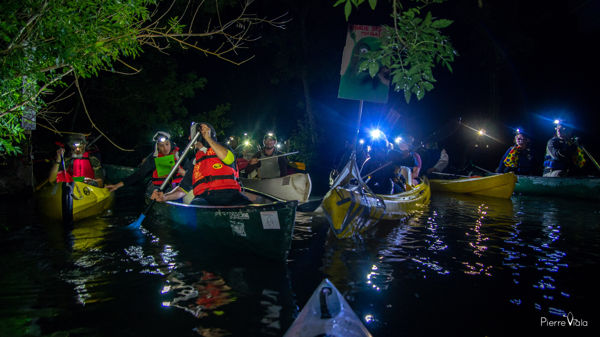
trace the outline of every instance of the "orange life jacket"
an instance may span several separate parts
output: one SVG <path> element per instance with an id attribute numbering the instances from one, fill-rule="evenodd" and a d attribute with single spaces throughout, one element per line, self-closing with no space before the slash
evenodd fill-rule
<path id="1" fill-rule="evenodd" d="M 152 181 L 153 185 L 157 186 L 161 186 L 167 176 L 167 175 L 160 177 L 158 175 L 156 168 L 154 169 L 152 176 Z M 172 184 L 179 184 L 183 178 L 184 177 L 180 175 L 179 170 L 178 170 L 176 174 L 173 176 L 172 180 Z M 174 155 L 175 161 L 179 161 L 179 154 L 178 156 L 179 149 L 180 148 L 176 147 L 167 155 Z M 160 153 L 158 153 L 158 157 L 160 157 L 167 156 Z"/>
<path id="2" fill-rule="evenodd" d="M 195 196 L 200 195 L 207 191 L 214 190 L 218 190 L 231 189 L 240 191 L 241 188 L 237 180 L 238 175 L 237 171 L 233 168 L 224 164 L 217 156 L 213 149 L 209 148 L 207 152 L 199 151 L 196 154 L 196 158 L 194 167 L 192 180 L 193 184 L 193 191 Z"/>

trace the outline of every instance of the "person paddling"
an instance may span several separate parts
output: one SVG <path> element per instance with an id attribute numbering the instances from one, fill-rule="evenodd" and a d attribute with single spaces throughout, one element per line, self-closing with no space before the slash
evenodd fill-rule
<path id="1" fill-rule="evenodd" d="M 151 180 L 147 187 L 147 195 L 151 195 L 153 191 L 159 189 L 173 165 L 179 158 L 180 153 L 179 149 L 171 140 L 171 135 L 167 132 L 163 131 L 159 131 L 154 134 L 153 140 L 155 144 L 154 152 L 147 157 L 136 171 L 122 181 L 115 184 L 106 185 L 107 190 L 114 191 L 124 186 L 130 186 L 151 177 Z M 171 183 L 173 187 L 177 186 L 181 181 L 186 172 L 181 166 L 173 178 Z"/>
<path id="2" fill-rule="evenodd" d="M 64 182 L 81 181 L 94 186 L 102 187 L 104 182 L 100 160 L 96 157 L 91 155 L 86 149 L 87 140 L 83 134 L 74 134 L 68 138 L 68 144 L 71 149 L 71 157 L 64 160 L 64 167 L 62 167 L 65 150 L 62 146 L 56 151 L 56 157 L 51 169 L 48 180 L 50 183 L 59 182 Z"/>
<path id="3" fill-rule="evenodd" d="M 209 123 L 203 122 L 197 124 L 193 122 L 191 130 L 193 140 L 195 132 L 201 132 L 202 141 L 196 142 L 197 153 L 194 160 L 191 164 L 179 186 L 166 193 L 154 190 L 151 199 L 162 202 L 183 198 L 189 191 L 193 191 L 194 197 L 191 203 L 195 205 L 215 205 L 219 206 L 230 205 L 245 205 L 251 202 L 241 191 L 241 187 L 238 181 L 239 175 L 235 165 L 235 157 L 231 149 L 217 141 L 215 129 Z"/>

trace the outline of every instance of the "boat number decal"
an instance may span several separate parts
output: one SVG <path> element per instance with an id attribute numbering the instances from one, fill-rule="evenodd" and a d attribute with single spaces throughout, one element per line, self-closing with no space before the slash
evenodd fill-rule
<path id="1" fill-rule="evenodd" d="M 280 225 L 276 211 L 262 211 L 264 212 L 260 212 L 261 220 L 263 227 L 263 229 L 280 229 Z"/>
<path id="2" fill-rule="evenodd" d="M 223 165 L 219 163 L 214 163 L 212 167 L 215 169 L 220 169 L 224 166 Z"/>
<path id="3" fill-rule="evenodd" d="M 230 221 L 230 225 L 232 230 L 233 235 L 235 236 L 235 235 L 244 237 L 248 236 L 246 234 L 244 223 L 239 221 L 232 221 L 234 220 Z"/>
<path id="4" fill-rule="evenodd" d="M 285 186 L 290 185 L 290 180 L 292 179 L 288 176 L 287 176 L 283 178 L 282 182 L 282 186 Z"/>

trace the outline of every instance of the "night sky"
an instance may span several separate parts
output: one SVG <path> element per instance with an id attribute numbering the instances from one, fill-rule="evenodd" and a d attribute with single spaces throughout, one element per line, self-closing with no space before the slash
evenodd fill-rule
<path id="1" fill-rule="evenodd" d="M 420 101 L 413 98 L 407 105 L 401 93 L 392 93 L 388 104 L 365 103 L 361 131 L 379 125 L 390 136 L 412 134 L 417 140 L 433 138 L 455 153 L 454 159 L 468 155 L 464 149 L 478 141 L 474 133 L 463 127 L 455 128 L 458 118 L 477 129 L 483 128 L 497 140 L 487 139 L 480 143 L 489 145 L 489 170 L 512 142 L 513 129 L 520 126 L 532 138 L 535 149 L 542 158 L 545 143 L 553 134 L 552 120 L 559 117 L 568 120 L 591 152 L 598 154 L 598 106 L 595 82 L 599 75 L 594 44 L 598 42 L 600 1 L 497 1 L 457 0 L 430 8 L 435 17 L 454 20 L 454 24 L 444 31 L 450 38 L 459 56 L 452 65 L 453 73 L 439 66 L 433 71 L 437 81 L 435 88 Z M 236 123 L 227 133 L 240 136 L 243 131 L 256 132 L 259 136 L 272 129 L 283 138 L 288 138 L 304 111 L 304 93 L 298 70 L 306 66 L 317 121 L 325 141 L 324 151 L 333 151 L 354 135 L 359 102 L 337 98 L 340 67 L 347 25 L 341 8 L 333 8 L 330 1 L 294 1 L 295 8 L 286 8 L 287 1 L 256 1 L 253 5 L 254 12 L 270 16 L 288 12 L 292 20 L 284 31 L 267 26 L 260 29 L 261 39 L 252 45 L 253 60 L 240 67 L 190 51 L 172 54 L 180 69 L 208 78 L 207 87 L 186 103 L 189 111 L 205 111 L 222 102 L 231 102 L 230 118 Z M 352 13 L 349 23 L 375 25 L 389 23 L 387 1 L 380 0 L 376 12 L 371 11 L 367 5 Z M 301 14 L 302 9 L 307 9 L 306 30 L 309 47 L 304 56 L 300 44 Z"/>

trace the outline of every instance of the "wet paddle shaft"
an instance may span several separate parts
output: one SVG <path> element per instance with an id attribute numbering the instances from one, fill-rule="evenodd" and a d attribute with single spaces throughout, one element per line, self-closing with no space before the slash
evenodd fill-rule
<path id="1" fill-rule="evenodd" d="M 192 139 L 186 147 L 185 150 L 173 167 L 167 177 L 163 182 L 159 189 L 162 193 L 166 187 L 182 162 L 188 153 L 194 146 L 199 136 L 201 136 L 201 130 L 198 129 L 196 133 Z M 150 203 L 138 218 L 135 222 L 131 223 L 128 227 L 134 229 L 139 228 L 139 227 L 145 218 L 148 213 L 152 208 L 156 201 L 152 199 Z M 198 124 L 198 128 L 199 128 L 201 124 Z"/>

